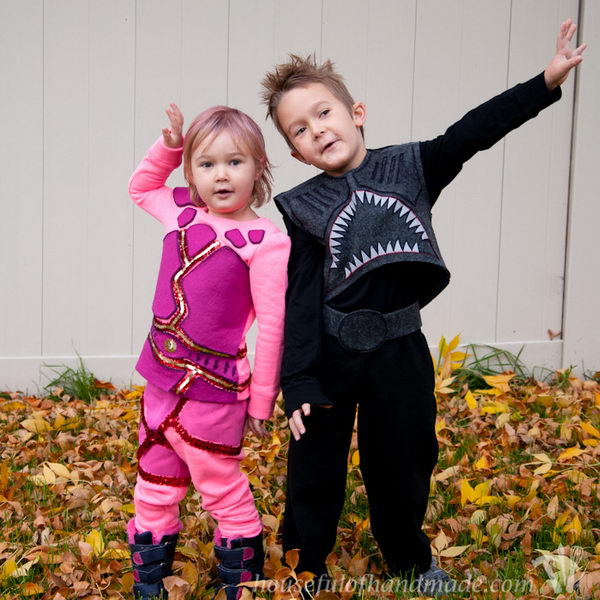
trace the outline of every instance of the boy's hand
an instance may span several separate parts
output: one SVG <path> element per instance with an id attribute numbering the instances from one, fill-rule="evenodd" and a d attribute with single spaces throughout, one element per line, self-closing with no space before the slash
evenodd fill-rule
<path id="1" fill-rule="evenodd" d="M 303 403 L 300 409 L 295 410 L 289 420 L 289 425 L 292 433 L 296 441 L 300 440 L 301 435 L 305 433 L 305 427 L 302 420 L 302 415 L 309 416 L 310 414 L 310 403 Z"/>
<path id="2" fill-rule="evenodd" d="M 309 416 L 311 411 L 311 407 L 310 403 L 303 403 L 300 409 L 295 410 L 289 420 L 289 424 L 292 434 L 297 442 L 300 438 L 306 431 L 302 418 L 302 415 Z M 321 407 L 327 409 L 332 408 L 332 405 L 321 405 Z"/>
<path id="3" fill-rule="evenodd" d="M 162 131 L 164 143 L 167 147 L 174 148 L 179 148 L 182 144 L 182 130 L 184 119 L 183 115 L 179 108 L 176 104 L 171 103 L 165 111 L 170 121 L 170 128 L 163 128 Z"/>
<path id="4" fill-rule="evenodd" d="M 258 438 L 262 439 L 268 437 L 269 435 L 265 428 L 263 424 L 264 420 L 253 417 L 247 414 L 244 430 L 244 436 L 248 430 L 255 434 Z"/>
<path id="5" fill-rule="evenodd" d="M 547 87 L 551 91 L 561 84 L 567 79 L 569 71 L 583 60 L 582 53 L 588 45 L 584 43 L 574 50 L 570 49 L 570 42 L 577 29 L 571 18 L 561 24 L 559 32 L 557 36 L 556 53 L 545 71 L 544 76 Z"/>

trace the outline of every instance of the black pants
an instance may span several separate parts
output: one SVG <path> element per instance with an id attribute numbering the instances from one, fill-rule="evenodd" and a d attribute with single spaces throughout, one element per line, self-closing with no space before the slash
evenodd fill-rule
<path id="1" fill-rule="evenodd" d="M 323 338 L 321 383 L 324 393 L 335 405 L 328 409 L 313 405 L 310 416 L 304 418 L 306 432 L 297 443 L 292 436 L 289 447 L 287 494 L 283 528 L 283 551 L 300 548 L 298 572 L 307 570 L 319 575 L 326 572 L 324 559 L 334 548 L 338 523 L 344 503 L 349 448 L 358 405 L 358 440 L 361 470 L 367 492 L 372 530 L 391 574 L 422 573 L 430 567 L 431 555 L 429 539 L 421 529 L 427 506 L 431 474 L 438 459 L 438 443 L 435 433 L 436 403 L 434 395 L 434 370 L 424 334 L 418 331 L 386 343 L 371 353 L 350 352 L 341 347 L 336 338 L 327 335 Z"/>

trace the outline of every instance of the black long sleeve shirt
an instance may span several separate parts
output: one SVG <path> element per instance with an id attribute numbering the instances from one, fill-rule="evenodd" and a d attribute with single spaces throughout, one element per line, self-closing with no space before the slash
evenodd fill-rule
<path id="1" fill-rule="evenodd" d="M 288 416 L 305 402 L 315 404 L 332 404 L 322 393 L 318 378 L 319 365 L 321 361 L 323 264 L 325 249 L 317 240 L 297 226 L 284 213 L 284 221 L 292 243 L 288 269 L 288 286 L 286 298 L 285 343 L 281 376 L 281 383 Z M 542 73 L 528 81 L 513 87 L 470 111 L 437 138 L 419 143 L 425 181 L 432 206 L 446 186 L 458 175 L 464 163 L 477 152 L 489 148 L 511 131 L 524 123 L 561 97 L 560 87 L 549 92 Z M 371 309 L 385 313 L 394 311 L 417 301 L 415 290 L 399 283 L 427 277 L 431 266 L 425 263 L 404 262 L 386 265 L 367 273 L 351 286 L 327 303 L 333 308 L 346 313 L 361 309 Z"/>

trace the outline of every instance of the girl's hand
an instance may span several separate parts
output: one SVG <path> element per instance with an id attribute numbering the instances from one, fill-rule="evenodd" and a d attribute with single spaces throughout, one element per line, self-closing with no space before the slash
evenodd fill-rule
<path id="1" fill-rule="evenodd" d="M 570 70 L 581 62 L 583 58 L 582 54 L 588 45 L 584 43 L 574 50 L 571 50 L 570 45 L 571 40 L 577 29 L 571 18 L 561 24 L 556 43 L 556 53 L 545 71 L 544 76 L 547 87 L 551 91 L 564 82 L 567 78 Z"/>
<path id="2" fill-rule="evenodd" d="M 170 121 L 170 128 L 163 128 L 162 131 L 164 144 L 168 147 L 173 148 L 179 148 L 182 144 L 182 131 L 184 119 L 183 115 L 179 108 L 175 103 L 171 103 L 165 111 Z"/>
<path id="3" fill-rule="evenodd" d="M 263 439 L 269 436 L 269 434 L 263 426 L 264 420 L 252 417 L 249 415 L 247 415 L 244 431 L 244 436 L 248 430 L 255 434 L 258 438 Z"/>

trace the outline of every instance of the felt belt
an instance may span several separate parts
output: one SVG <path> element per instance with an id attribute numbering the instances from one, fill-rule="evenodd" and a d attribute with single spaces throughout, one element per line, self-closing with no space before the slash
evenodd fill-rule
<path id="1" fill-rule="evenodd" d="M 420 329 L 422 323 L 420 317 L 419 304 L 416 302 L 408 306 L 390 313 L 382 313 L 374 310 L 366 309 L 345 313 L 336 310 L 324 304 L 323 315 L 323 327 L 325 332 L 338 338 L 342 346 L 349 350 L 361 352 L 369 352 L 377 349 L 385 342 L 408 334 Z"/>

